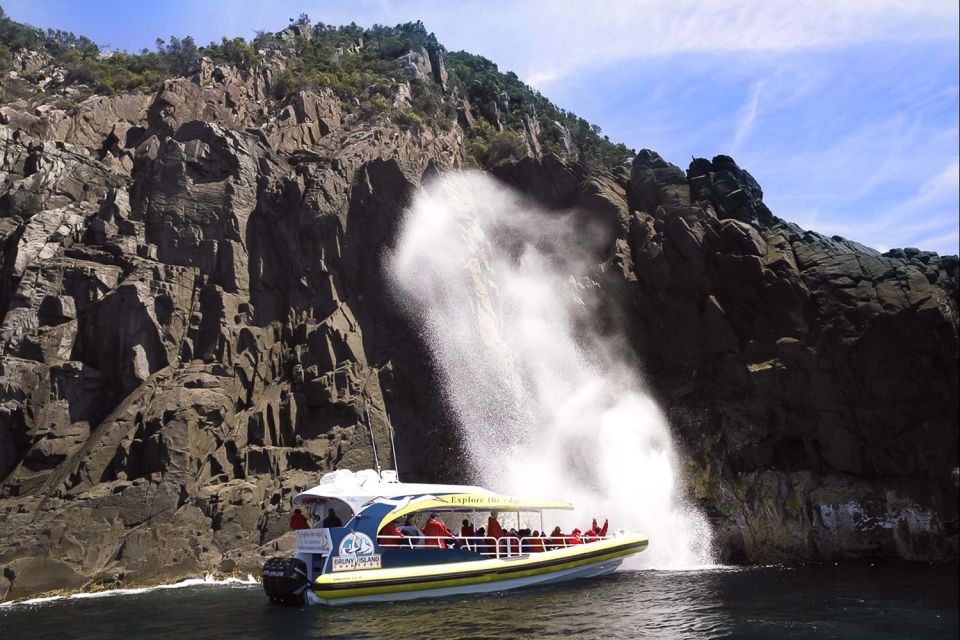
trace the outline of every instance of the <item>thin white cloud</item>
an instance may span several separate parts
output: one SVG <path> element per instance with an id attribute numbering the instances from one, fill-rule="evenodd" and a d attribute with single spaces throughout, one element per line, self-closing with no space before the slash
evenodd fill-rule
<path id="1" fill-rule="evenodd" d="M 546 85 L 557 79 L 558 75 L 557 71 L 550 69 L 546 69 L 539 71 L 530 72 L 525 79 L 526 82 L 532 86 L 537 87 Z"/>
<path id="2" fill-rule="evenodd" d="M 956 230 L 945 233 L 921 238 L 914 243 L 917 248 L 940 247 L 954 247 L 952 254 L 956 255 L 957 251 L 956 248 L 960 242 L 960 231 Z M 951 250 L 942 251 L 943 256 L 951 253 Z"/>
<path id="3" fill-rule="evenodd" d="M 960 156 L 953 159 L 942 171 L 923 183 L 912 198 L 898 206 L 909 211 L 919 210 L 926 206 L 938 203 L 948 198 L 955 198 L 960 188 Z"/>
<path id="4" fill-rule="evenodd" d="M 957 254 L 960 223 L 958 219 L 958 191 L 960 187 L 960 157 L 954 157 L 944 169 L 921 184 L 913 195 L 878 208 L 873 215 L 852 219 L 833 209 L 837 202 L 829 198 L 822 198 L 823 204 L 815 208 L 801 211 L 794 210 L 789 217 L 802 227 L 830 235 L 838 235 L 853 239 L 883 251 L 893 247 L 913 246 L 937 251 L 942 254 Z"/>
<path id="5" fill-rule="evenodd" d="M 733 140 L 731 144 L 731 152 L 735 153 L 739 151 L 742 143 L 751 132 L 756 121 L 757 117 L 760 98 L 764 82 L 758 81 L 751 86 L 748 99 L 735 132 Z"/>
<path id="6" fill-rule="evenodd" d="M 506 62 L 528 81 L 541 88 L 576 72 L 624 60 L 700 52 L 745 52 L 774 53 L 876 42 L 902 42 L 953 37 L 958 11 L 955 3 L 936 1 L 907 2 L 899 0 L 812 0 L 800 3 L 790 0 L 642 0 L 538 0 L 524 3 L 494 3 L 489 12 L 480 12 L 460 27 L 441 23 L 441 29 L 454 31 L 477 50 L 497 48 L 497 61 Z M 495 19 L 501 29 L 492 43 L 483 22 Z"/>

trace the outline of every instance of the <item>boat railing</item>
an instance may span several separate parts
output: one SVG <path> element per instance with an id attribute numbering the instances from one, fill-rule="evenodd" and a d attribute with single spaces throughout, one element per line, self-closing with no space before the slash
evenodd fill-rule
<path id="1" fill-rule="evenodd" d="M 383 548 L 417 549 L 432 548 L 462 548 L 489 557 L 497 558 L 512 557 L 548 551 L 610 539 L 615 536 L 585 536 L 577 537 L 570 535 L 548 537 L 530 536 L 522 537 L 506 536 L 499 538 L 475 536 L 409 536 L 379 535 L 378 545 Z"/>
<path id="2" fill-rule="evenodd" d="M 579 537 L 570 535 L 548 537 L 530 536 L 521 538 L 505 537 L 500 539 L 507 551 L 506 556 L 519 555 L 548 551 L 596 542 L 613 538 L 615 536 L 584 535 Z"/>

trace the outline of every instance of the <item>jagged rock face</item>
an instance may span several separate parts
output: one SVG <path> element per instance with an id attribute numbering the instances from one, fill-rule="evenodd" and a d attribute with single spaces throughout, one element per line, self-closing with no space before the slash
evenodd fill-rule
<path id="1" fill-rule="evenodd" d="M 447 88 L 448 74 L 442 54 L 437 48 L 426 49 L 421 47 L 402 56 L 399 59 L 403 73 L 415 80 L 436 82 L 443 89 Z"/>
<path id="2" fill-rule="evenodd" d="M 255 571 L 286 529 L 291 495 L 334 468 L 394 467 L 390 415 L 401 451 L 401 474 L 418 475 L 423 453 L 438 457 L 453 445 L 441 410 L 422 381 L 431 379 L 430 363 L 385 288 L 380 258 L 394 238 L 401 210 L 425 172 L 458 167 L 463 154 L 459 130 L 413 134 L 384 125 L 345 124 L 335 95 L 302 92 L 274 113 L 265 106 L 271 71 L 246 75 L 201 61 L 195 77 L 169 80 L 155 96 L 92 97 L 71 114 L 53 108 L 29 114 L 4 106 L 0 134 L 3 145 L 0 256 L 3 271 L 0 388 L 0 600 L 49 590 L 170 580 L 204 571 Z"/>
<path id="3" fill-rule="evenodd" d="M 0 108 L 0 269 L 0 600 L 52 590 L 167 581 L 205 571 L 257 571 L 262 555 L 290 547 L 286 529 L 291 495 L 329 469 L 392 466 L 391 423 L 403 478 L 445 481 L 426 469 L 457 468 L 458 444 L 420 334 L 405 320 L 385 280 L 381 258 L 397 237 L 400 213 L 425 175 L 459 167 L 465 158 L 461 128 L 412 131 L 352 119 L 331 92 L 302 92 L 279 108 L 269 101 L 276 64 L 246 74 L 201 60 L 193 77 L 168 80 L 157 94 L 89 98 L 74 110 Z M 728 157 L 695 161 L 686 173 L 648 150 L 610 174 L 540 154 L 535 127 L 525 129 L 531 158 L 496 169 L 496 175 L 546 206 L 579 210 L 572 220 L 608 229 L 600 262 L 603 322 L 628 337 L 678 433 L 689 489 L 713 516 L 725 557 L 753 561 L 880 554 L 915 558 L 956 555 L 957 377 L 957 259 L 907 250 L 882 255 L 851 242 L 810 233 L 772 217 L 757 183 Z M 438 51 L 417 50 L 404 57 L 407 74 L 443 85 L 447 75 Z M 461 109 L 468 127 L 475 111 L 500 109 L 496 102 Z"/>

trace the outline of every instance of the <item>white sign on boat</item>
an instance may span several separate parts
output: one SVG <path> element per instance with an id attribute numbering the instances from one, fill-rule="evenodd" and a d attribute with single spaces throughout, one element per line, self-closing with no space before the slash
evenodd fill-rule
<path id="1" fill-rule="evenodd" d="M 302 529 L 296 531 L 297 543 L 298 551 L 302 552 L 311 553 L 329 554 L 332 550 L 332 542 L 329 530 L 325 528 L 317 529 Z"/>

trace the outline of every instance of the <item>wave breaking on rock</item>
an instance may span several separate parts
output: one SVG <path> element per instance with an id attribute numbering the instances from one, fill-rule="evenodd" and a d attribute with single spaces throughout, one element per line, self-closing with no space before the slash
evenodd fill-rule
<path id="1" fill-rule="evenodd" d="M 650 567 L 693 566 L 710 563 L 710 528 L 704 515 L 685 500 L 678 479 L 677 462 L 667 420 L 638 377 L 636 365 L 615 332 L 603 327 L 594 293 L 597 264 L 610 239 L 603 225 L 576 212 L 549 212 L 533 207 L 515 192 L 480 173 L 452 171 L 420 190 L 406 214 L 397 248 L 390 261 L 391 273 L 411 314 L 419 319 L 444 383 L 444 393 L 459 422 L 472 477 L 506 493 L 533 493 L 573 500 L 578 509 L 555 524 L 586 529 L 592 517 L 609 517 L 613 529 L 625 528 L 649 534 L 652 543 L 639 562 Z"/>

